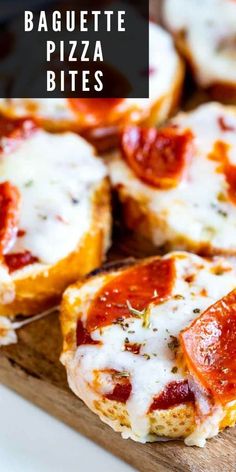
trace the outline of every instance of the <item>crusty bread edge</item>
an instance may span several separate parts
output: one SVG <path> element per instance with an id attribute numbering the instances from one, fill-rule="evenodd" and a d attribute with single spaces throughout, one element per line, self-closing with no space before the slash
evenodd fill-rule
<path id="1" fill-rule="evenodd" d="M 0 311 L 2 315 L 13 316 L 17 314 L 28 315 L 36 314 L 53 306 L 60 302 L 61 296 L 66 287 L 97 267 L 102 263 L 105 253 L 108 248 L 110 243 L 111 221 L 110 194 L 110 186 L 107 178 L 104 178 L 94 191 L 91 204 L 92 208 L 91 224 L 89 229 L 80 241 L 77 248 L 65 258 L 54 265 L 50 266 L 44 266 L 39 270 L 33 267 L 30 275 L 28 269 L 25 276 L 23 271 L 19 271 L 14 275 L 15 297 L 11 303 L 4 305 L 0 303 Z"/>
<path id="2" fill-rule="evenodd" d="M 79 297 L 79 290 L 84 281 L 80 281 L 67 289 L 63 296 L 60 315 L 61 326 L 63 337 L 63 350 L 61 356 L 61 361 L 66 369 L 69 386 L 72 390 L 93 412 L 99 416 L 101 420 L 113 428 L 117 432 L 123 433 L 124 437 L 129 437 L 139 442 L 139 439 L 131 432 L 129 415 L 126 404 L 107 399 L 97 392 L 94 391 L 82 378 L 78 376 L 78 371 L 76 371 L 76 379 L 75 381 L 76 351 L 76 330 L 77 320 L 83 315 L 78 305 L 84 303 Z M 190 435 L 194 430 L 196 425 L 196 416 L 195 405 L 191 403 L 184 403 L 165 410 L 159 409 L 148 413 L 149 425 L 149 432 L 150 440 L 155 440 L 159 437 L 174 439 L 183 439 Z M 236 419 L 236 412 L 235 407 L 226 406 L 221 424 L 220 429 L 230 426 L 234 426 Z M 86 280 L 87 284 L 90 278 L 100 277 L 100 274 L 94 276 L 90 276 Z M 138 261 L 141 265 L 144 261 Z"/>

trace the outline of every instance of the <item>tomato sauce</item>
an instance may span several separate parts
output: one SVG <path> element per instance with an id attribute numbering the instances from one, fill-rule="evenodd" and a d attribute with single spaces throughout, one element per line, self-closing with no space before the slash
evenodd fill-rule
<path id="1" fill-rule="evenodd" d="M 77 346 L 79 346 L 85 344 L 99 344 L 99 341 L 94 341 L 87 330 L 84 326 L 81 320 L 79 319 L 77 322 L 76 334 L 76 338 Z"/>
<path id="2" fill-rule="evenodd" d="M 236 290 L 234 290 L 210 307 L 187 328 L 180 334 L 180 342 L 190 371 L 198 380 L 211 394 L 215 398 L 223 404 L 235 400 L 236 396 L 236 345 L 235 341 L 236 325 Z"/>
<path id="3" fill-rule="evenodd" d="M 4 257 L 5 264 L 6 264 L 8 268 L 10 273 L 11 273 L 17 270 L 21 269 L 26 266 L 37 262 L 39 261 L 37 257 L 33 256 L 29 251 L 23 251 L 25 252 L 6 254 Z"/>
<path id="4" fill-rule="evenodd" d="M 115 401 L 119 402 L 124 403 L 129 399 L 132 389 L 132 385 L 131 385 L 129 377 L 125 377 L 121 375 L 120 374 L 120 377 L 118 372 L 114 371 L 114 387 L 112 392 L 105 395 L 105 398 Z"/>
<path id="5" fill-rule="evenodd" d="M 190 402 L 194 402 L 194 393 L 190 390 L 187 379 L 182 381 L 174 381 L 169 383 L 165 388 L 158 396 L 154 398 L 149 410 L 150 412 L 154 411 L 158 409 L 167 409 L 178 405 L 184 403 Z"/>
<path id="6" fill-rule="evenodd" d="M 224 173 L 226 181 L 228 185 L 228 195 L 231 201 L 236 205 L 236 165 L 230 163 L 228 154 L 231 147 L 226 143 L 222 141 L 216 141 L 213 148 L 212 152 L 209 154 L 209 158 L 214 161 L 219 162 L 219 166 L 216 170 L 220 173 Z"/>
<path id="7" fill-rule="evenodd" d="M 155 128 L 143 128 L 131 126 L 124 131 L 121 138 L 121 145 L 122 155 L 124 159 L 135 173 L 139 179 L 152 186 L 158 188 L 170 188 L 176 186 L 182 177 L 188 161 L 192 156 L 192 146 L 193 136 L 191 132 L 187 130 L 181 133 L 174 127 L 168 127 L 158 130 Z"/>
<path id="8" fill-rule="evenodd" d="M 13 185 L 9 182 L 0 183 L 0 254 L 1 256 L 7 252 L 17 234 L 19 214 L 19 210 L 20 196 L 18 189 Z"/>
<path id="9" fill-rule="evenodd" d="M 37 128 L 37 126 L 34 120 L 30 118 L 26 118 L 12 119 L 4 117 L 0 117 L 0 153 L 5 153 L 7 154 L 13 151 L 18 145 L 20 141 L 29 138 L 32 134 Z"/>
<path id="10" fill-rule="evenodd" d="M 109 325 L 125 318 L 135 316 L 135 314 L 130 310 L 130 306 L 136 310 L 141 311 L 145 309 L 151 302 L 159 302 L 163 301 L 170 295 L 175 277 L 175 267 L 174 262 L 171 258 L 166 260 L 157 258 L 141 265 L 136 266 L 126 270 L 109 281 L 97 294 L 90 306 L 87 317 L 86 328 L 89 332 L 102 327 Z M 127 301 L 130 303 L 128 308 Z"/>

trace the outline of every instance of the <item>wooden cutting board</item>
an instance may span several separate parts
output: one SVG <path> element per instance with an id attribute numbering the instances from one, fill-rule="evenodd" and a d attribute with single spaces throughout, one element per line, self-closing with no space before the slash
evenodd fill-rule
<path id="1" fill-rule="evenodd" d="M 101 422 L 68 388 L 64 369 L 59 360 L 62 342 L 57 314 L 54 313 L 25 327 L 18 331 L 19 343 L 0 349 L 0 382 L 11 388 L 21 395 L 72 427 L 142 472 L 164 472 L 169 471 L 188 472 L 236 472 L 236 427 L 221 434 L 215 439 L 210 440 L 204 449 L 186 447 L 182 442 L 174 441 L 141 445 L 130 440 L 123 440 L 118 433 L 113 432 L 110 428 Z M 116 230 L 116 242 L 109 257 L 113 260 L 123 256 L 132 255 L 136 257 L 152 254 L 153 250 L 149 245 L 136 239 L 131 235 L 124 234 L 122 230 Z"/>

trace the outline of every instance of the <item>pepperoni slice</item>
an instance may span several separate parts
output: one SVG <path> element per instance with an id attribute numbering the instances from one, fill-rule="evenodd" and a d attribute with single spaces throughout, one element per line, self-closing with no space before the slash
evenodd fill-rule
<path id="1" fill-rule="evenodd" d="M 31 118 L 27 118 L 11 119 L 4 117 L 0 117 L 0 153 L 9 153 L 13 151 L 18 145 L 21 140 L 29 138 L 32 134 L 37 128 L 36 124 Z"/>
<path id="2" fill-rule="evenodd" d="M 25 252 L 18 253 L 6 254 L 4 258 L 6 264 L 8 268 L 10 273 L 11 273 L 24 267 L 31 264 L 35 263 L 39 261 L 37 257 L 33 256 L 29 251 L 23 251 Z"/>
<path id="3" fill-rule="evenodd" d="M 187 379 L 180 381 L 176 381 L 170 382 L 160 394 L 156 397 L 154 399 L 150 407 L 149 412 L 154 411 L 157 409 L 167 409 L 174 406 L 184 403 L 190 402 L 194 402 L 194 393 L 190 390 Z"/>
<path id="4" fill-rule="evenodd" d="M 210 307 L 186 329 L 180 335 L 180 342 L 190 371 L 198 380 L 211 394 L 216 400 L 224 404 L 236 399 L 236 344 L 235 340 L 236 326 L 236 289 Z"/>
<path id="5" fill-rule="evenodd" d="M 72 99 L 68 99 L 71 107 L 77 114 L 81 116 L 81 118 L 87 125 L 96 126 L 101 126 L 109 121 L 109 116 L 113 110 L 117 107 L 123 99 L 115 98 L 84 98 L 76 99 L 70 98 Z"/>
<path id="6" fill-rule="evenodd" d="M 117 371 L 113 369 L 110 369 L 109 372 L 113 377 L 114 386 L 113 391 L 105 395 L 105 398 L 115 401 L 119 402 L 124 403 L 129 399 L 132 389 L 132 387 L 129 376 L 123 376 L 122 373 Z"/>
<path id="7" fill-rule="evenodd" d="M 12 245 L 17 234 L 18 226 L 19 213 L 20 195 L 18 189 L 13 185 L 9 182 L 0 183 L 0 255 L 6 254 Z"/>
<path id="8" fill-rule="evenodd" d="M 138 177 L 146 183 L 154 187 L 161 188 L 170 188 L 176 186 L 181 178 L 187 162 L 192 153 L 192 146 L 193 136 L 190 131 L 180 132 L 174 127 L 165 128 L 158 130 L 154 128 L 142 128 L 133 126 L 127 128 L 123 133 L 121 139 L 121 148 L 123 157 Z"/>
<path id="9" fill-rule="evenodd" d="M 81 320 L 78 320 L 77 323 L 76 334 L 76 338 L 77 346 L 79 346 L 85 344 L 99 344 L 99 342 L 92 339 L 89 333 L 85 327 L 84 326 Z"/>
<path id="10" fill-rule="evenodd" d="M 106 284 L 98 293 L 92 302 L 88 312 L 86 328 L 89 332 L 101 327 L 106 326 L 124 319 L 136 315 L 130 310 L 130 306 L 136 310 L 144 310 L 152 301 L 156 303 L 165 299 L 170 295 L 175 278 L 175 267 L 173 259 L 160 259 L 156 258 L 141 265 L 130 268 L 115 277 Z M 127 301 L 130 303 L 128 308 Z"/>

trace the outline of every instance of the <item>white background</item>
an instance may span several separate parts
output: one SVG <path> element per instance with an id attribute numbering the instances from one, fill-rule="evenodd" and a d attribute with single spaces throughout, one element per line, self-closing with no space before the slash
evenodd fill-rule
<path id="1" fill-rule="evenodd" d="M 134 472 L 134 469 L 105 451 L 71 429 L 20 397 L 11 391 L 0 385 L 0 472 L 105 472 L 109 471 L 114 472 Z"/>

